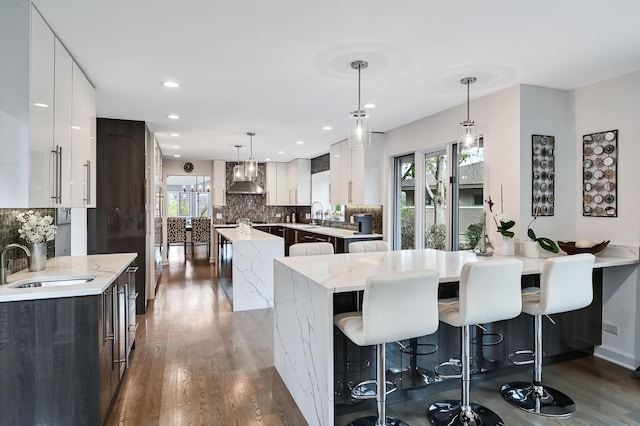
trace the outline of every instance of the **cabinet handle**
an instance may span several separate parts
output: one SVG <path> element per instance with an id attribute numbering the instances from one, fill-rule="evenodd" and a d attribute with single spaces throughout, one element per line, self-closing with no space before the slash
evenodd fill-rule
<path id="1" fill-rule="evenodd" d="M 124 293 L 125 315 L 125 328 L 127 331 L 130 329 L 129 308 L 129 285 L 130 284 L 126 283 L 123 285 L 124 289 L 123 295 Z M 127 352 L 129 348 L 129 341 L 130 339 L 128 331 L 124 336 L 125 342 L 125 359 L 124 359 L 126 367 L 129 368 L 129 357 L 127 356 Z"/>
<path id="2" fill-rule="evenodd" d="M 139 267 L 135 266 L 131 267 L 128 267 L 127 269 L 127 273 L 136 273 L 138 271 Z"/>
<path id="3" fill-rule="evenodd" d="M 316 237 L 316 240 L 320 242 L 328 242 L 328 239 L 323 239 L 319 237 Z"/>
<path id="4" fill-rule="evenodd" d="M 351 203 L 352 201 L 352 181 L 349 181 L 348 186 L 348 202 Z"/>
<path id="5" fill-rule="evenodd" d="M 53 199 L 55 203 L 62 204 L 61 194 L 62 196 L 62 178 L 61 174 L 62 170 L 62 147 L 56 144 L 56 149 L 51 151 L 54 155 L 54 195 L 50 197 Z"/>
<path id="6" fill-rule="evenodd" d="M 103 342 L 110 340 L 114 340 L 114 333 L 107 333 L 106 300 L 106 295 L 112 295 L 112 290 L 108 290 L 103 293 L 102 298 L 102 313 L 103 335 Z M 111 320 L 111 318 L 108 319 Z"/>
<path id="7" fill-rule="evenodd" d="M 304 238 L 307 239 L 311 240 L 315 238 L 314 237 L 306 235 L 305 234 Z"/>
<path id="8" fill-rule="evenodd" d="M 298 189 L 295 189 L 295 195 L 294 204 L 296 204 L 297 206 L 298 202 Z"/>
<path id="9" fill-rule="evenodd" d="M 91 204 L 91 162 L 92 161 L 88 160 L 87 161 L 84 165 L 86 168 L 86 196 L 84 200 L 86 204 Z"/>

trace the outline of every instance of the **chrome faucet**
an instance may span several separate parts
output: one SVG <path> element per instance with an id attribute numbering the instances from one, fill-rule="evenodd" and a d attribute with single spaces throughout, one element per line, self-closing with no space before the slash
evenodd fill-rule
<path id="1" fill-rule="evenodd" d="M 30 250 L 25 246 L 21 244 L 15 243 L 11 243 L 4 247 L 4 248 L 0 254 L 0 284 L 7 284 L 7 265 L 6 254 L 8 250 L 18 248 L 22 249 L 26 253 L 27 257 L 31 256 Z"/>
<path id="2" fill-rule="evenodd" d="M 313 211 L 313 207 L 315 204 L 319 204 L 320 205 L 321 217 L 321 226 L 324 226 L 324 211 L 322 203 L 321 203 L 318 201 L 314 201 L 311 206 L 311 219 L 312 217 L 311 223 L 312 225 L 316 225 L 315 215 Z"/>

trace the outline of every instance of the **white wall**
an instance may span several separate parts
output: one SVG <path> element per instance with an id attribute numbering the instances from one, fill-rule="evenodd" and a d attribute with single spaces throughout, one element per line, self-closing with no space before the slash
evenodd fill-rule
<path id="1" fill-rule="evenodd" d="M 640 247 L 640 196 L 637 185 L 640 181 L 640 167 L 637 162 L 640 157 L 640 142 L 638 138 L 638 119 L 640 115 L 640 71 L 631 74 L 577 89 L 574 94 L 576 134 L 574 139 L 578 154 L 582 149 L 582 135 L 614 129 L 618 130 L 618 218 L 585 217 L 581 215 L 582 207 L 581 190 L 573 202 L 576 212 L 576 236 L 587 237 L 595 241 L 610 240 L 614 243 Z M 640 364 L 640 316 L 637 308 L 640 304 L 640 294 L 638 290 L 640 281 L 636 267 L 610 269 L 605 272 L 603 321 L 619 326 L 619 335 L 603 333 L 603 345 L 596 350 L 596 354 L 633 369 Z M 580 161 L 576 161 L 574 171 L 577 181 L 581 182 L 582 167 Z"/>
<path id="2" fill-rule="evenodd" d="M 504 210 L 520 224 L 520 90 L 519 86 L 514 86 L 470 102 L 470 118 L 475 121 L 485 138 L 485 198 L 490 194 L 499 210 L 500 185 L 503 184 Z M 459 123 L 466 118 L 466 103 L 459 106 L 413 122 L 386 133 L 385 155 L 389 164 L 383 178 L 385 182 L 392 182 L 393 166 L 393 157 L 416 151 L 427 152 L 443 148 L 456 140 Z M 384 209 L 384 234 L 391 238 L 393 195 L 393 187 L 391 183 L 385 189 L 385 205 L 390 207 Z M 488 220 L 489 234 L 493 242 L 498 241 L 494 221 Z"/>
<path id="3" fill-rule="evenodd" d="M 520 222 L 517 223 L 518 233 L 523 241 L 527 241 L 527 228 L 532 219 L 532 134 L 555 136 L 555 191 L 554 216 L 539 217 L 533 226 L 537 235 L 559 240 L 574 240 L 576 233 L 576 216 L 582 210 L 576 210 L 576 199 L 582 197 L 575 189 L 580 187 L 577 181 L 576 167 L 581 167 L 581 151 L 577 151 L 575 143 L 575 130 L 572 92 L 528 85 L 521 85 L 520 139 L 521 143 L 520 170 L 521 191 L 520 195 L 521 211 Z"/>

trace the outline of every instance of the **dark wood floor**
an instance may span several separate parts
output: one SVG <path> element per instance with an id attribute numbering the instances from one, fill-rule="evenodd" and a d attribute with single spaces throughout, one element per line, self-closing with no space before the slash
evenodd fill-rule
<path id="1" fill-rule="evenodd" d="M 213 266 L 208 263 L 205 247 L 196 247 L 194 256 L 188 247 L 186 262 L 181 247 L 171 246 L 169 265 L 164 268 L 156 299 L 150 304 L 147 315 L 138 317 L 140 324 L 131 367 L 126 373 L 118 396 L 106 421 L 106 425 L 172 425 L 239 425 L 306 425 L 305 421 L 273 367 L 273 313 L 271 309 L 233 313 L 229 303 L 214 277 Z M 570 394 L 576 401 L 578 410 L 575 416 L 564 421 L 531 416 L 510 406 L 502 400 L 497 390 L 506 381 L 530 379 L 529 374 L 521 374 L 472 384 L 472 399 L 495 410 L 508 425 L 640 425 L 640 381 L 631 379 L 628 370 L 593 357 L 586 357 L 577 360 L 546 366 L 544 370 L 544 382 Z M 412 425 L 429 425 L 424 413 L 427 405 L 437 400 L 458 398 L 459 391 L 447 391 L 437 395 L 390 405 L 387 414 L 398 416 Z M 336 425 L 343 425 L 362 414 L 356 412 L 337 419 Z M 374 409 L 364 411 L 367 415 L 375 413 Z"/>

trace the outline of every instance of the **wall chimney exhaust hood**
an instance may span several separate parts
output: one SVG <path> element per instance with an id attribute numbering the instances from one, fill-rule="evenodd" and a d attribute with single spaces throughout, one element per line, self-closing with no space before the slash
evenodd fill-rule
<path id="1" fill-rule="evenodd" d="M 265 194 L 266 192 L 258 185 L 254 182 L 250 180 L 243 181 L 239 181 L 234 183 L 227 191 L 228 194 Z"/>

